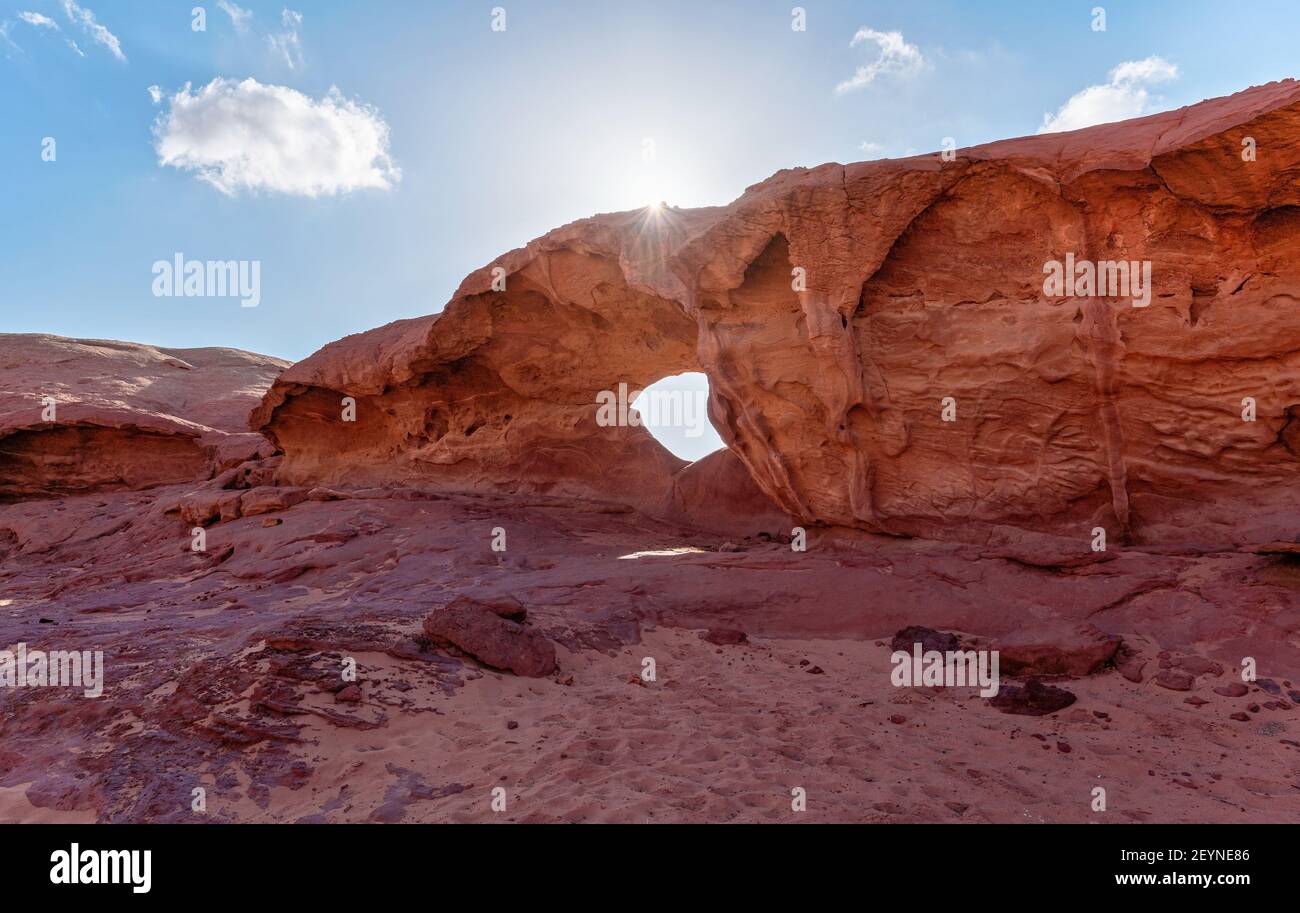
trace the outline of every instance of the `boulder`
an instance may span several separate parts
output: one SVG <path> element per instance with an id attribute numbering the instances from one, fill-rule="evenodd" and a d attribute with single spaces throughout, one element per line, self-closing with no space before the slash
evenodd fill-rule
<path id="1" fill-rule="evenodd" d="M 1001 686 L 998 693 L 989 699 L 988 703 L 1002 712 L 1010 714 L 1040 716 L 1049 714 L 1074 704 L 1077 698 L 1072 692 L 1058 687 L 1047 685 L 1036 679 L 1029 679 L 1024 686 L 1006 685 Z"/>
<path id="2" fill-rule="evenodd" d="M 1044 676 L 1081 677 L 1097 673 L 1109 665 L 1115 658 L 1121 641 L 1119 637 L 1104 633 L 1091 624 L 1035 626 L 1015 633 L 997 641 L 1000 673 L 1014 676 Z"/>
<path id="3" fill-rule="evenodd" d="M 429 614 L 423 622 L 424 633 L 435 646 L 452 647 L 490 667 L 525 677 L 543 677 L 554 673 L 557 667 L 554 644 L 538 631 L 499 615 L 490 607 L 471 599 L 461 598 Z"/>
<path id="4" fill-rule="evenodd" d="M 891 640 L 891 649 L 895 651 L 904 651 L 911 654 L 916 643 L 921 644 L 923 652 L 936 651 L 940 653 L 960 650 L 960 640 L 955 634 L 935 630 L 921 626 L 909 626 L 897 632 Z"/>

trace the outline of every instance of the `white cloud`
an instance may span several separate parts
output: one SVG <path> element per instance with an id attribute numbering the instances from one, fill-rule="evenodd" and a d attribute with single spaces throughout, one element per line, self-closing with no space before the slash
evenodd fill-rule
<path id="1" fill-rule="evenodd" d="M 56 31 L 60 31 L 58 24 L 52 19 L 39 13 L 27 11 L 21 11 L 18 15 L 21 20 L 35 27 L 52 29 Z"/>
<path id="2" fill-rule="evenodd" d="M 156 105 L 160 103 L 162 99 L 162 93 L 160 87 L 157 85 L 150 85 L 147 89 L 152 101 L 152 103 Z"/>
<path id="3" fill-rule="evenodd" d="M 188 84 L 170 99 L 168 108 L 154 125 L 155 147 L 160 164 L 191 172 L 226 195 L 264 191 L 312 197 L 338 194 L 364 188 L 391 189 L 402 177 L 389 155 L 390 128 L 373 107 L 346 99 L 334 88 L 318 101 L 288 87 L 262 84 L 251 78 L 239 82 L 218 78 L 196 91 Z"/>
<path id="4" fill-rule="evenodd" d="M 860 150 L 867 153 L 878 153 L 882 151 L 884 147 L 878 143 L 868 141 L 864 141 L 859 146 Z"/>
<path id="5" fill-rule="evenodd" d="M 267 40 L 273 50 L 284 58 L 285 62 L 290 69 L 295 69 L 304 62 L 299 31 L 303 23 L 303 14 L 286 8 L 282 12 L 282 21 L 285 31 L 277 35 L 268 35 Z"/>
<path id="6" fill-rule="evenodd" d="M 248 27 L 248 22 L 252 18 L 253 14 L 251 10 L 243 9 L 236 4 L 227 0 L 218 0 L 217 6 L 229 16 L 236 30 L 241 31 L 246 31 Z"/>
<path id="7" fill-rule="evenodd" d="M 870 63 L 858 67 L 851 78 L 838 84 L 835 91 L 840 94 L 869 86 L 879 75 L 890 75 L 904 77 L 918 73 L 924 65 L 924 58 L 917 46 L 906 42 L 900 31 L 880 32 L 864 27 L 858 30 L 850 44 L 851 48 L 866 43 L 875 43 L 880 54 Z"/>
<path id="8" fill-rule="evenodd" d="M 63 0 L 64 9 L 69 21 L 80 24 L 85 32 L 97 43 L 102 45 L 110 51 L 118 60 L 126 62 L 127 58 L 121 48 L 119 39 L 108 29 L 97 21 L 94 12 L 80 6 L 73 0 Z M 74 47 L 80 54 L 80 49 Z"/>
<path id="9" fill-rule="evenodd" d="M 80 48 L 75 41 L 71 39 L 67 39 L 67 44 L 71 50 L 72 50 L 78 55 L 83 58 L 87 55 Z"/>
<path id="10" fill-rule="evenodd" d="M 22 49 L 9 37 L 8 31 L 10 23 L 6 21 L 0 21 L 0 40 L 4 45 L 22 53 Z"/>
<path id="11" fill-rule="evenodd" d="M 1073 130 L 1098 124 L 1116 122 L 1153 112 L 1155 101 L 1149 92 L 1149 86 L 1175 79 L 1179 74 L 1175 65 L 1155 55 L 1142 60 L 1121 63 L 1111 70 L 1106 84 L 1090 86 L 1072 96 L 1055 114 L 1045 114 L 1039 134 Z"/>

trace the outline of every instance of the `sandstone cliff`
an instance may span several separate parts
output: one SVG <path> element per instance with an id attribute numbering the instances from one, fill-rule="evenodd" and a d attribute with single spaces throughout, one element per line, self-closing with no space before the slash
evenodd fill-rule
<path id="1" fill-rule="evenodd" d="M 21 498 L 117 489 L 137 489 L 159 484 L 206 478 L 215 471 L 271 451 L 263 438 L 244 429 L 246 413 L 287 363 L 270 357 L 221 348 L 169 349 L 116 341 L 69 339 L 46 335 L 0 334 L 0 498 Z"/>
<path id="2" fill-rule="evenodd" d="M 334 343 L 282 374 L 252 417 L 252 424 L 285 450 L 281 478 L 290 483 L 421 479 L 455 487 L 558 492 L 640 503 L 660 500 L 680 466 L 639 428 L 597 426 L 595 396 L 624 382 L 636 388 L 678 371 L 703 370 L 711 380 L 710 417 L 761 491 L 798 521 L 900 534 L 996 541 L 1029 529 L 1084 540 L 1097 525 L 1116 538 L 1207 546 L 1290 537 L 1300 491 L 1300 263 L 1300 84 L 1289 80 L 1139 120 L 958 150 L 950 162 L 940 155 L 782 171 L 725 207 L 606 214 L 564 226 L 470 275 L 441 314 L 391 325 Z M 1050 297 L 1044 293 L 1044 264 L 1066 259 L 1150 262 L 1153 288 L 1146 308 L 1123 297 Z M 339 420 L 344 395 L 357 400 L 357 422 Z M 1245 398 L 1256 402 L 1257 421 L 1242 421 Z M 955 422 L 941 420 L 945 397 L 955 409 Z"/>

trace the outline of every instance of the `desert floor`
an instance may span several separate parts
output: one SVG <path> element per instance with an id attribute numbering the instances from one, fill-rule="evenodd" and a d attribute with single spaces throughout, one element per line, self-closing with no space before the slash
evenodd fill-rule
<path id="1" fill-rule="evenodd" d="M 0 697 L 0 821 L 771 822 L 1253 822 L 1300 820 L 1300 566 L 1287 558 L 1239 552 L 1177 556 L 1129 548 L 1083 563 L 955 545 L 872 537 L 835 541 L 813 534 L 805 553 L 775 539 L 728 542 L 655 523 L 633 513 L 562 500 L 373 490 L 327 493 L 287 509 L 212 526 L 204 553 L 191 552 L 188 527 L 169 509 L 186 488 L 0 505 L 0 642 L 36 649 L 103 650 L 107 682 L 99 699 L 56 688 L 6 689 Z M 1046 716 L 1004 714 L 970 688 L 896 688 L 890 683 L 890 638 L 907 624 L 959 632 L 967 643 L 990 645 L 1024 631 L 1057 632 L 1084 622 L 1124 639 L 1136 676 L 1112 669 L 1055 684 L 1077 695 L 1075 704 Z M 529 611 L 529 624 L 556 642 L 560 672 L 547 678 L 520 678 L 432 648 L 420 629 L 424 616 L 458 595 L 518 598 Z M 1242 697 L 1222 696 L 1247 655 L 1257 660 L 1260 680 Z M 1162 668 L 1193 669 L 1191 690 L 1171 690 L 1156 681 Z M 346 657 L 356 659 L 359 700 L 338 689 Z M 743 630 L 747 642 L 717 645 L 702 638 L 707 629 Z M 506 552 L 492 552 L 492 529 L 507 530 Z M 1106 811 L 1093 810 L 1097 786 L 1105 790 Z M 791 808 L 797 788 L 806 796 L 806 812 Z M 646 657 L 654 659 L 655 681 L 641 676 Z M 496 787 L 504 788 L 505 810 L 492 808 Z"/>

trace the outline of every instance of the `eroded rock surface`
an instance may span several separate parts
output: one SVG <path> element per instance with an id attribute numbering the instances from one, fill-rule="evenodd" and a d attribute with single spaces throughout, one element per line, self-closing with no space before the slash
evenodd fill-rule
<path id="1" fill-rule="evenodd" d="M 236 350 L 219 348 L 169 349 L 119 341 L 70 339 L 46 335 L 0 334 L 0 499 L 14 499 L 80 492 L 141 488 L 201 478 L 254 457 L 271 455 L 271 448 L 260 435 L 246 431 L 246 414 L 288 362 Z"/>
<path id="2" fill-rule="evenodd" d="M 453 647 L 492 667 L 526 677 L 543 677 L 556 671 L 555 646 L 541 633 L 524 625 L 521 608 L 517 603 L 503 614 L 496 606 L 461 596 L 446 606 L 434 610 L 423 621 L 423 631 L 435 646 Z"/>
<path id="3" fill-rule="evenodd" d="M 470 275 L 440 315 L 401 322 L 334 343 L 283 374 L 252 419 L 286 454 L 280 477 L 290 484 L 423 478 L 451 486 L 660 502 L 679 466 L 636 427 L 600 427 L 594 406 L 599 391 L 639 387 L 672 373 L 702 369 L 711 379 L 710 417 L 754 481 L 779 510 L 799 522 L 993 543 L 1026 529 L 1084 541 L 1100 526 L 1116 541 L 1203 546 L 1290 541 L 1300 490 L 1300 207 L 1300 83 L 1284 81 L 1139 120 L 958 150 L 953 162 L 936 155 L 779 172 L 726 207 L 605 214 L 564 226 Z M 1149 305 L 1135 308 L 1131 296 L 1055 298 L 1044 292 L 1044 265 L 1069 258 L 1152 264 Z M 358 400 L 356 424 L 339 420 L 343 396 Z M 1247 135 L 1259 146 L 1254 161 L 1241 157 Z M 1246 399 L 1253 399 L 1257 420 L 1243 421 Z M 947 397 L 956 420 L 941 419 Z"/>

